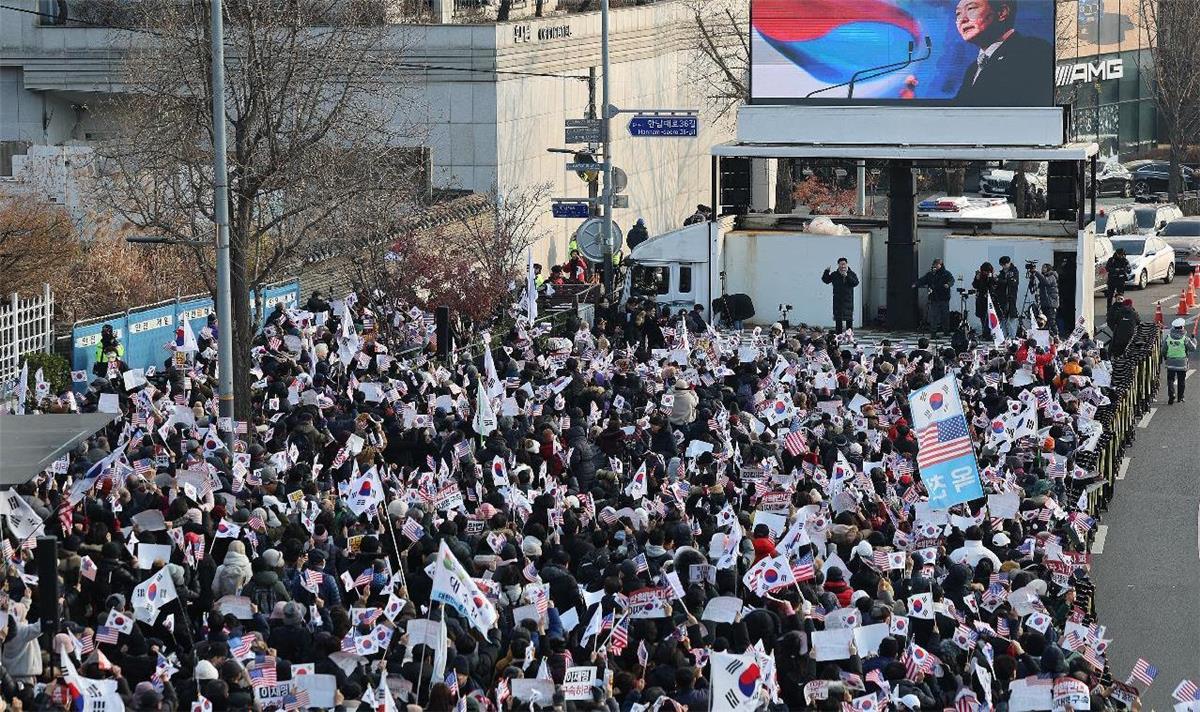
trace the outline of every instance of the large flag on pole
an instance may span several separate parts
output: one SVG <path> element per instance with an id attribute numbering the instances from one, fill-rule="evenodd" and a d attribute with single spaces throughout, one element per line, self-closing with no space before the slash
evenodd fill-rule
<path id="1" fill-rule="evenodd" d="M 1002 326 L 993 302 L 990 292 L 988 295 L 988 309 L 986 317 L 988 321 L 988 325 L 991 332 L 994 344 L 999 345 L 1003 344 L 1005 337 Z"/>
<path id="2" fill-rule="evenodd" d="M 524 308 L 531 326 L 535 323 L 538 314 L 536 277 L 534 271 L 534 263 L 531 249 L 527 251 L 527 271 L 526 288 Z"/>
<path id="3" fill-rule="evenodd" d="M 484 384 L 483 379 L 479 379 L 477 389 L 477 401 L 472 427 L 481 438 L 486 438 L 497 426 L 497 418 Z"/>
<path id="4" fill-rule="evenodd" d="M 717 652 L 713 652 L 710 658 L 712 686 L 712 699 L 710 709 L 714 712 L 751 712 L 756 709 L 761 701 L 758 697 L 761 678 L 760 669 L 753 655 L 733 655 Z"/>
<path id="5" fill-rule="evenodd" d="M 446 543 L 441 541 L 435 565 L 431 598 L 450 606 L 466 617 L 473 627 L 485 634 L 496 625 L 498 618 L 496 610 L 453 554 Z"/>
<path id="6" fill-rule="evenodd" d="M 946 509 L 956 504 L 983 497 L 983 490 L 970 435 L 970 427 L 966 421 L 954 376 L 947 376 L 911 394 L 909 401 L 918 442 L 917 463 L 920 469 L 921 478 L 929 493 L 929 506 L 934 509 Z"/>

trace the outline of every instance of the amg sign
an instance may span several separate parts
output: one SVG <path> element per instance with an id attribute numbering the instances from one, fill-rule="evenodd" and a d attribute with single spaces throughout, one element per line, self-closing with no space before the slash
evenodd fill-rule
<path id="1" fill-rule="evenodd" d="M 1057 66 L 1055 74 L 1055 84 L 1060 87 L 1078 83 L 1109 80 L 1123 78 L 1123 60 L 1118 58 L 1099 61 Z"/>

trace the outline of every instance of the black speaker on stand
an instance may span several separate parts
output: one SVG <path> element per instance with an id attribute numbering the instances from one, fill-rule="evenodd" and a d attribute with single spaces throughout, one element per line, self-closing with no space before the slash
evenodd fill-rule
<path id="1" fill-rule="evenodd" d="M 51 649 L 53 638 L 60 630 L 59 592 L 59 582 L 57 569 L 58 561 L 58 540 L 53 537 L 41 536 L 36 540 L 35 557 L 38 585 L 36 603 L 41 624 L 43 647 L 47 650 Z"/>
<path id="2" fill-rule="evenodd" d="M 443 358 L 448 357 L 451 351 L 451 343 L 450 312 L 448 307 L 444 306 L 438 306 L 435 311 L 435 316 L 436 352 L 438 357 Z"/>

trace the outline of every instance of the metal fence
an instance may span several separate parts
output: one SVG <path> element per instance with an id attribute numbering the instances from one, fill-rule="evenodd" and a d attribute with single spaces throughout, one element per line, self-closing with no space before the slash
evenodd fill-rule
<path id="1" fill-rule="evenodd" d="M 43 286 L 43 295 L 22 300 L 19 294 L 13 293 L 5 304 L 0 304 L 0 383 L 7 382 L 17 375 L 23 355 L 31 353 L 51 351 L 53 343 L 53 315 L 54 301 L 49 284 Z"/>

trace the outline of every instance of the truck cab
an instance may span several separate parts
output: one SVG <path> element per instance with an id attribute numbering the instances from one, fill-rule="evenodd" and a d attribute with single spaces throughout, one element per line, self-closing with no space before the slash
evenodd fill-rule
<path id="1" fill-rule="evenodd" d="M 635 247 L 629 256 L 627 277 L 624 282 L 623 297 L 649 297 L 660 305 L 670 307 L 673 313 L 699 303 L 708 308 L 711 301 L 708 296 L 708 242 L 713 223 L 699 223 L 653 237 Z"/>

